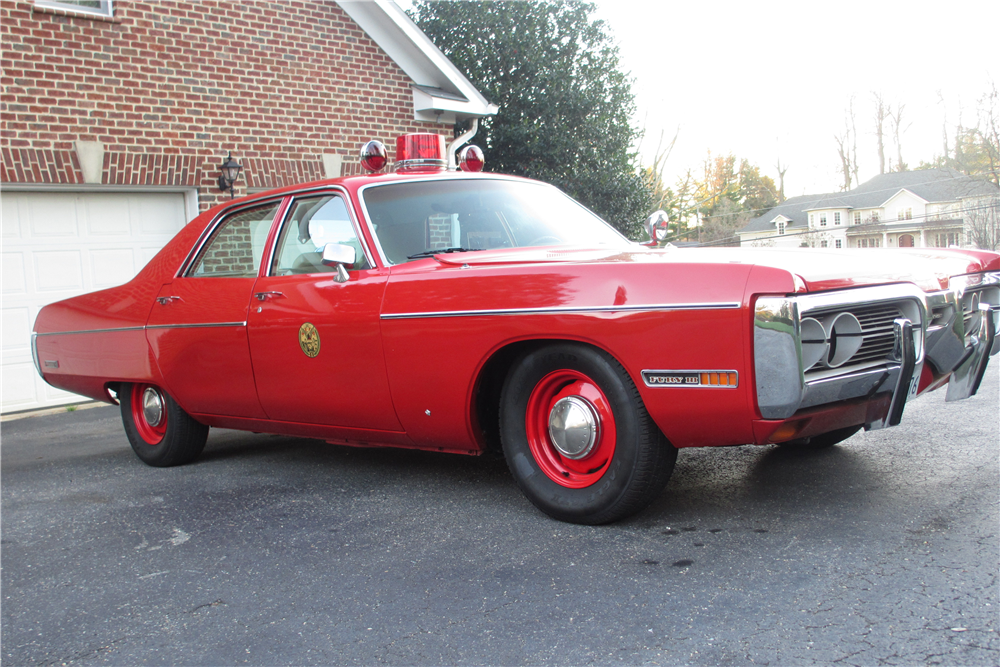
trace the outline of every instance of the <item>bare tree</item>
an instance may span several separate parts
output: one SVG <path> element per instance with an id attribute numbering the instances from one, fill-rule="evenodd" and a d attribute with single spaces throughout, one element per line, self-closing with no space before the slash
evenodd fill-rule
<path id="1" fill-rule="evenodd" d="M 879 160 L 879 173 L 883 175 L 886 171 L 885 144 L 884 138 L 885 132 L 885 123 L 889 116 L 889 109 L 883 99 L 881 92 L 873 92 L 875 103 L 875 130 Z"/>
<path id="2" fill-rule="evenodd" d="M 786 198 L 784 190 L 784 177 L 788 166 L 782 167 L 780 156 L 777 161 L 776 169 L 779 177 L 779 186 L 777 195 L 777 199 L 779 204 L 785 201 Z"/>
<path id="3" fill-rule="evenodd" d="M 841 162 L 841 169 L 843 177 L 843 182 L 842 191 L 850 191 L 852 184 L 852 175 L 850 156 L 849 135 L 846 133 L 842 135 L 834 135 L 834 139 L 837 145 L 838 154 Z"/>
<path id="4" fill-rule="evenodd" d="M 841 162 L 841 169 L 843 176 L 843 191 L 851 190 L 852 182 L 859 182 L 857 159 L 857 137 L 855 115 L 853 107 L 854 97 L 852 96 L 849 101 L 843 134 L 833 136 L 838 148 L 838 152 Z"/>
<path id="5" fill-rule="evenodd" d="M 978 116 L 979 125 L 978 132 L 981 138 L 985 161 L 984 170 L 985 174 L 995 184 L 1000 185 L 1000 93 L 997 88 L 996 83 L 991 81 L 991 89 L 982 96 L 979 101 Z"/>
<path id="6" fill-rule="evenodd" d="M 966 204 L 966 223 L 965 227 L 969 242 L 981 249 L 996 251 L 1000 246 L 1000 195 L 978 199 Z"/>
<path id="7" fill-rule="evenodd" d="M 907 171 L 907 166 L 902 157 L 901 142 L 900 136 L 902 132 L 910 126 L 903 127 L 903 114 L 905 107 L 903 103 L 898 103 L 893 111 L 892 107 L 888 110 L 889 118 L 892 122 L 894 139 L 897 152 L 897 160 L 896 171 Z"/>

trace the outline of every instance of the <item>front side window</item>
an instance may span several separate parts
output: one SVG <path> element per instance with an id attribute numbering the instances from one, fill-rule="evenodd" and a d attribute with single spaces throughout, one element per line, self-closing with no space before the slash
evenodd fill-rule
<path id="1" fill-rule="evenodd" d="M 261 263 L 269 231 L 279 203 L 275 202 L 264 205 L 242 210 L 231 215 L 219 224 L 194 264 L 194 268 L 188 273 L 188 277 L 256 277 Z"/>
<path id="2" fill-rule="evenodd" d="M 632 247 L 627 240 L 605 222 L 557 189 L 538 183 L 478 178 L 404 182 L 370 187 L 362 191 L 366 210 L 384 255 L 390 263 L 397 264 L 448 249 L 478 250 L 563 245 Z"/>
<path id="3" fill-rule="evenodd" d="M 324 247 L 329 243 L 347 245 L 355 250 L 355 263 L 344 267 L 349 270 L 368 269 L 370 265 L 362 247 L 343 198 L 337 195 L 297 199 L 293 202 L 281 232 L 272 270 L 272 275 L 287 275 L 334 272 L 337 267 L 324 265 L 321 260 Z"/>

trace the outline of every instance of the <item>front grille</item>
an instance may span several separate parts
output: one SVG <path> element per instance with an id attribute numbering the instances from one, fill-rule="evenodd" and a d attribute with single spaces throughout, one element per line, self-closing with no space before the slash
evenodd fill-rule
<path id="1" fill-rule="evenodd" d="M 807 370 L 805 374 L 807 379 L 819 375 L 829 375 L 832 371 L 839 375 L 847 371 L 883 364 L 891 354 L 895 344 L 894 329 L 894 320 L 904 316 L 898 305 L 886 304 L 861 305 L 807 312 L 804 316 L 820 318 L 844 312 L 852 313 L 861 324 L 863 340 L 861 347 L 847 362 L 835 369 L 825 368 L 819 365 Z"/>

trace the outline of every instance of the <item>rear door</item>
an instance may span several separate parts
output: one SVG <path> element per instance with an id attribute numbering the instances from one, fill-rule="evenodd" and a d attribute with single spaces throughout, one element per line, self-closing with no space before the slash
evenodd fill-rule
<path id="1" fill-rule="evenodd" d="M 246 207 L 230 214 L 219 222 L 184 275 L 163 286 L 152 309 L 147 326 L 147 336 L 169 391 L 188 412 L 258 418 L 266 417 L 256 393 L 247 332 L 248 308 L 273 222 L 280 207 L 281 200 Z"/>
<path id="2" fill-rule="evenodd" d="M 296 197 L 289 204 L 266 274 L 257 280 L 248 320 L 250 349 L 259 399 L 269 419 L 386 431 L 402 431 L 390 398 L 380 331 L 379 311 L 389 271 L 375 268 L 359 237 L 355 218 L 344 192 L 337 190 L 322 194 Z M 321 252 L 326 243 L 339 243 L 355 248 L 356 262 L 347 267 L 348 281 L 337 282 L 335 268 L 322 265 Z"/>

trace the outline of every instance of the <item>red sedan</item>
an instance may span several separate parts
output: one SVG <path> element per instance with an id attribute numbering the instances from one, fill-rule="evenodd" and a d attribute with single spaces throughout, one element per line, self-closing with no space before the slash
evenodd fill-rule
<path id="1" fill-rule="evenodd" d="M 980 251 L 664 249 L 634 244 L 557 189 L 527 179 L 444 169 L 437 160 L 407 159 L 404 152 L 395 172 L 333 179 L 255 195 L 214 208 L 192 221 L 128 284 L 48 305 L 36 319 L 32 346 L 40 375 L 51 385 L 120 406 L 126 434 L 138 457 L 154 467 L 185 464 L 200 455 L 211 426 L 316 438 L 348 445 L 404 447 L 469 454 L 502 452 L 517 483 L 535 505 L 557 519 L 581 523 L 605 523 L 635 513 L 652 501 L 668 481 L 679 447 L 782 443 L 827 447 L 859 431 L 899 424 L 907 398 L 947 385 L 948 401 L 975 394 L 991 354 L 998 351 L 996 307 L 1000 306 L 1000 254 Z"/>

